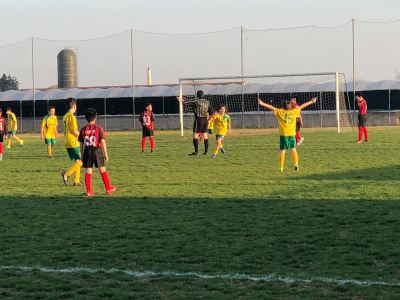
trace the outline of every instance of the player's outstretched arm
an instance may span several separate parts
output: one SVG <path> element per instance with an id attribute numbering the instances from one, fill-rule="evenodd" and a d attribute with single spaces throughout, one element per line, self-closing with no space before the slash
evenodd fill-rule
<path id="1" fill-rule="evenodd" d="M 101 143 L 103 149 L 105 160 L 105 162 L 108 162 L 109 159 L 107 151 L 106 142 L 104 138 L 103 140 L 102 138 Z"/>
<path id="2" fill-rule="evenodd" d="M 267 108 L 271 110 L 275 110 L 276 108 L 271 105 L 265 103 L 260 99 L 258 99 L 258 101 L 259 105 L 260 105 Z"/>
<path id="3" fill-rule="evenodd" d="M 299 106 L 300 111 L 301 110 L 306 107 L 312 104 L 316 103 L 317 99 L 317 97 L 314 98 L 307 102 Z"/>

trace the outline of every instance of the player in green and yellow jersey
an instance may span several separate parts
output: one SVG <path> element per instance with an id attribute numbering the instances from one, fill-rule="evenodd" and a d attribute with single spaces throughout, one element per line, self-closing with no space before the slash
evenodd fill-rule
<path id="1" fill-rule="evenodd" d="M 313 99 L 299 106 L 300 107 L 293 108 L 290 101 L 282 101 L 282 109 L 278 109 L 270 105 L 265 103 L 259 99 L 258 100 L 259 105 L 263 106 L 269 109 L 274 111 L 274 113 L 277 117 L 279 125 L 280 145 L 280 166 L 279 170 L 283 171 L 284 162 L 286 150 L 291 150 L 293 156 L 294 162 L 294 168 L 296 172 L 299 168 L 298 163 L 298 155 L 296 149 L 296 141 L 295 137 L 296 133 L 296 116 L 299 115 L 301 110 L 306 107 L 316 102 L 317 98 L 313 98 Z"/>
<path id="2" fill-rule="evenodd" d="M 55 114 L 55 108 L 51 106 L 50 108 L 49 106 L 49 114 L 44 117 L 42 122 L 41 129 L 41 134 L 40 136 L 41 140 L 45 139 L 45 143 L 47 146 L 48 158 L 51 159 L 52 157 L 52 151 L 54 147 L 55 143 L 55 139 L 59 136 L 57 129 L 58 123 L 57 118 Z"/>
<path id="3" fill-rule="evenodd" d="M 80 169 L 82 165 L 80 149 L 80 144 L 78 140 L 79 133 L 75 115 L 76 109 L 76 98 L 67 98 L 67 106 L 68 112 L 64 115 L 63 119 L 64 135 L 64 143 L 71 161 L 75 161 L 75 163 L 69 171 L 63 171 L 61 174 L 65 185 L 68 185 L 68 177 L 75 173 L 74 186 L 81 186 L 85 185 L 80 182 Z"/>
<path id="4" fill-rule="evenodd" d="M 226 109 L 225 105 L 221 105 L 218 111 L 213 114 L 209 119 L 209 131 L 210 129 L 210 122 L 213 122 L 213 132 L 215 133 L 217 142 L 216 147 L 212 156 L 210 157 L 215 158 L 218 153 L 219 148 L 224 155 L 225 151 L 223 147 L 222 143 L 224 140 L 226 134 L 230 134 L 231 132 L 231 120 L 229 116 L 225 113 Z"/>
<path id="5" fill-rule="evenodd" d="M 23 146 L 23 140 L 19 139 L 16 135 L 17 129 L 17 119 L 14 113 L 13 114 L 10 107 L 8 107 L 6 112 L 7 116 L 8 124 L 8 133 L 7 131 L 8 139 L 8 143 L 6 147 L 7 148 L 11 148 L 11 138 L 13 138 L 19 142 L 21 147 Z"/>

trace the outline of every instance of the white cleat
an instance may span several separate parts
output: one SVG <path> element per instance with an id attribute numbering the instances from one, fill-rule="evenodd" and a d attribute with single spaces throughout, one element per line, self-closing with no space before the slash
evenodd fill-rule
<path id="1" fill-rule="evenodd" d="M 300 145 L 304 140 L 304 138 L 300 138 L 299 143 Z"/>

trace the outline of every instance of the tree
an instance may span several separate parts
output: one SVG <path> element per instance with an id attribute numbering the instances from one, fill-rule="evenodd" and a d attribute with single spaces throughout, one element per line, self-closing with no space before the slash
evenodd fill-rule
<path id="1" fill-rule="evenodd" d="M 6 76 L 6 74 L 2 74 L 4 75 L 0 78 L 0 92 L 2 92 L 10 90 L 19 90 L 19 83 L 16 77 L 11 77 L 10 75 Z"/>
<path id="2" fill-rule="evenodd" d="M 400 80 L 400 73 L 397 69 L 396 72 L 395 80 L 396 78 L 396 80 Z"/>

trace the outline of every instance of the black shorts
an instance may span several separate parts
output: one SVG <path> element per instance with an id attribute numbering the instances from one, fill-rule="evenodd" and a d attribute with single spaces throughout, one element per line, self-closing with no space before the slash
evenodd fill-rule
<path id="1" fill-rule="evenodd" d="M 358 127 L 366 127 L 366 115 L 358 115 L 358 120 L 359 122 Z"/>
<path id="2" fill-rule="evenodd" d="M 199 117 L 201 118 L 196 118 L 194 122 L 193 128 L 193 132 L 196 133 L 208 133 L 208 119 L 205 117 Z"/>
<path id="3" fill-rule="evenodd" d="M 148 128 L 149 127 L 142 127 L 142 138 L 150 137 L 154 136 L 153 130 Z"/>
<path id="4" fill-rule="evenodd" d="M 102 148 L 100 147 L 85 147 L 82 158 L 83 167 L 86 168 L 93 168 L 93 164 L 96 168 L 104 167 L 105 165 L 105 160 Z"/>
<path id="5" fill-rule="evenodd" d="M 3 143 L 3 140 L 5 132 L 4 131 L 0 131 L 0 143 Z"/>
<path id="6" fill-rule="evenodd" d="M 296 118 L 296 132 L 299 132 L 301 127 L 301 122 L 300 118 Z"/>

